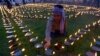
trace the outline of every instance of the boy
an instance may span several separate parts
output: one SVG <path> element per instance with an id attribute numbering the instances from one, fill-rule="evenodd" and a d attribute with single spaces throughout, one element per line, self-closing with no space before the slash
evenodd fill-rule
<path id="1" fill-rule="evenodd" d="M 51 39 L 55 38 L 59 36 L 65 35 L 66 33 L 65 34 L 66 30 L 66 21 L 65 16 L 64 9 L 62 5 L 55 5 L 53 10 L 52 13 L 52 17 L 50 18 L 49 19 L 47 23 L 45 35 L 45 42 L 47 43 L 44 44 L 44 48 L 49 48 L 51 43 Z"/>

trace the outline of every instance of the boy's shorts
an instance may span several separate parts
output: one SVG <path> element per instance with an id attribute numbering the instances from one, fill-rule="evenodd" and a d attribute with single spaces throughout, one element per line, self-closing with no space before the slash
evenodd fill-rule
<path id="1" fill-rule="evenodd" d="M 66 30 L 62 35 L 59 30 L 54 31 L 56 32 L 51 32 L 51 35 L 50 33 L 51 38 L 55 38 L 62 37 L 67 35 Z"/>

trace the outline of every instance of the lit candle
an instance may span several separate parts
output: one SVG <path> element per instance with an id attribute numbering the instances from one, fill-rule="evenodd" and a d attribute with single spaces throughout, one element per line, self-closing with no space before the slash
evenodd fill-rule
<path id="1" fill-rule="evenodd" d="M 81 54 L 78 54 L 78 56 L 81 56 Z"/>
<path id="2" fill-rule="evenodd" d="M 91 41 L 90 46 L 91 48 L 93 45 Z"/>
<path id="3" fill-rule="evenodd" d="M 18 43 L 19 47 L 22 43 Z"/>
<path id="4" fill-rule="evenodd" d="M 67 40 L 68 39 L 63 40 L 66 42 Z"/>
<path id="5" fill-rule="evenodd" d="M 83 37 L 83 35 L 80 36 Z"/>
<path id="6" fill-rule="evenodd" d="M 66 47 L 62 46 L 62 50 L 63 49 Z"/>
<path id="7" fill-rule="evenodd" d="M 96 24 L 96 22 L 94 22 L 93 25 L 94 27 Z"/>
<path id="8" fill-rule="evenodd" d="M 25 51 L 25 47 L 24 49 L 23 47 L 21 51 L 24 52 Z"/>
<path id="9" fill-rule="evenodd" d="M 16 38 L 16 41 L 20 40 L 18 39 L 20 38 Z"/>
<path id="10" fill-rule="evenodd" d="M 23 56 L 27 56 L 29 55 L 25 55 Z"/>
<path id="11" fill-rule="evenodd" d="M 86 32 L 83 33 L 86 34 Z"/>
<path id="12" fill-rule="evenodd" d="M 71 35 L 68 37 L 71 38 L 73 36 Z"/>
<path id="13" fill-rule="evenodd" d="M 92 26 L 90 25 L 89 23 L 88 27 Z"/>
<path id="14" fill-rule="evenodd" d="M 85 27 L 86 28 L 88 28 L 87 24 Z"/>
<path id="15" fill-rule="evenodd" d="M 12 55 L 13 55 L 15 51 L 13 51 L 9 53 L 11 54 Z"/>
<path id="16" fill-rule="evenodd" d="M 98 23 L 100 23 L 100 20 L 98 20 Z"/>
<path id="17" fill-rule="evenodd" d="M 90 31 L 90 29 L 87 30 Z"/>
<path id="18" fill-rule="evenodd" d="M 11 49 L 13 45 L 12 45 L 8 47 L 10 48 L 8 49 Z"/>
<path id="19" fill-rule="evenodd" d="M 78 31 L 79 34 L 80 30 L 80 28 Z"/>
<path id="20" fill-rule="evenodd" d="M 96 42 L 96 40 L 97 39 L 93 38 L 93 41 Z"/>
<path id="21" fill-rule="evenodd" d="M 97 37 L 100 39 L 100 36 Z"/>
<path id="22" fill-rule="evenodd" d="M 9 40 L 8 43 L 12 42 L 12 40 Z"/>
<path id="23" fill-rule="evenodd" d="M 74 34 L 77 35 L 77 32 Z"/>
<path id="24" fill-rule="evenodd" d="M 62 44 L 60 42 L 55 44 L 54 45 L 54 46 L 56 50 L 60 50 L 62 48 Z"/>
<path id="25" fill-rule="evenodd" d="M 79 38 L 76 39 L 79 40 Z"/>
<path id="26" fill-rule="evenodd" d="M 55 51 L 53 51 L 53 55 L 55 55 Z"/>

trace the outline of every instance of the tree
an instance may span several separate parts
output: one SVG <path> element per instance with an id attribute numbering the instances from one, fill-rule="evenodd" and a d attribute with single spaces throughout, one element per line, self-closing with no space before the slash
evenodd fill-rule
<path id="1" fill-rule="evenodd" d="M 5 2 L 8 9 L 11 9 L 12 8 L 12 4 L 11 4 L 10 0 L 4 0 L 4 2 Z"/>
<path id="2" fill-rule="evenodd" d="M 24 5 L 25 3 L 26 5 L 25 0 L 22 0 Z"/>
<path id="3" fill-rule="evenodd" d="M 96 4 L 97 2 L 96 7 L 100 7 L 100 0 L 96 0 Z"/>

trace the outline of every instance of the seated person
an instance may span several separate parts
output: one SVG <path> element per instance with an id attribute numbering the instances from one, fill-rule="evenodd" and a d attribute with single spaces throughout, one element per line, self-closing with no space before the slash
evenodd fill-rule
<path id="1" fill-rule="evenodd" d="M 62 36 L 66 34 L 66 21 L 65 16 L 64 9 L 62 5 L 55 5 L 53 10 L 52 13 L 52 17 L 48 19 L 47 25 L 46 28 L 45 37 L 45 41 L 44 48 L 49 48 L 51 43 L 51 39 L 55 38 L 59 36 Z"/>

